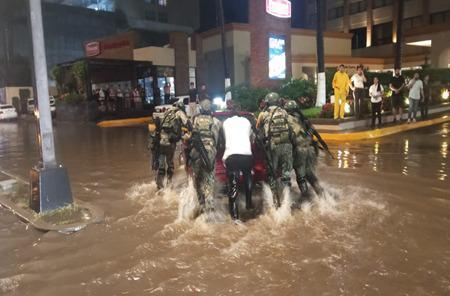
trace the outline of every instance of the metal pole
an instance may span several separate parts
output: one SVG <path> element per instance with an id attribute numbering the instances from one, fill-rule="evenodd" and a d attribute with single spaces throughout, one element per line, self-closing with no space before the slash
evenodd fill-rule
<path id="1" fill-rule="evenodd" d="M 217 15 L 218 21 L 221 31 L 221 37 L 222 53 L 224 69 L 225 83 L 225 90 L 229 87 L 231 86 L 231 82 L 229 69 L 228 64 L 228 58 L 226 50 L 227 46 L 226 45 L 226 39 L 225 24 L 224 17 L 223 4 L 222 0 L 216 0 Z"/>
<path id="2" fill-rule="evenodd" d="M 317 52 L 318 74 L 318 80 L 317 91 L 316 106 L 321 106 L 325 104 L 326 100 L 326 80 L 324 62 L 324 52 L 323 29 L 322 19 L 323 7 L 323 0 L 316 0 L 316 14 L 317 18 L 316 29 L 316 40 Z"/>
<path id="3" fill-rule="evenodd" d="M 404 1 L 402 0 L 398 0 L 397 20 L 397 25 L 395 51 L 395 68 L 397 69 L 401 69 L 402 63 L 403 40 L 403 25 L 404 5 Z"/>
<path id="4" fill-rule="evenodd" d="M 56 162 L 54 144 L 53 132 L 51 115 L 49 99 L 48 82 L 47 66 L 45 50 L 43 26 L 42 17 L 41 0 L 29 0 L 30 12 L 30 18 L 32 38 L 33 47 L 34 65 L 35 80 L 36 86 L 38 106 L 38 115 L 40 135 L 39 141 L 41 146 L 43 165 L 44 168 L 53 168 L 57 166 Z"/>

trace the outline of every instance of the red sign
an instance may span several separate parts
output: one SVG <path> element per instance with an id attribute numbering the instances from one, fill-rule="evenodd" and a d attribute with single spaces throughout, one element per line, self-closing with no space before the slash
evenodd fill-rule
<path id="1" fill-rule="evenodd" d="M 96 41 L 92 42 L 90 42 L 85 44 L 85 55 L 88 57 L 98 56 L 101 52 L 100 42 Z"/>
<path id="2" fill-rule="evenodd" d="M 285 0 L 266 0 L 266 12 L 276 17 L 283 18 L 290 18 L 291 16 L 291 1 Z"/>

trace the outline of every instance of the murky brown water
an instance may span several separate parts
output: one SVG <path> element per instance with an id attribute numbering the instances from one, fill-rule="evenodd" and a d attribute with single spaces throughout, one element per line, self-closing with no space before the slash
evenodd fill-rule
<path id="1" fill-rule="evenodd" d="M 102 130 L 94 126 L 59 124 L 56 128 L 57 157 L 68 167 L 75 197 L 103 208 L 107 216 L 105 223 L 91 226 L 77 234 L 42 233 L 28 227 L 7 211 L 0 209 L 0 295 L 7 295 L 256 295 L 450 295 L 450 197 L 449 124 L 442 125 L 386 138 L 355 143 L 332 145 L 333 150 L 339 152 L 337 161 L 322 158 L 319 173 L 328 190 L 327 198 L 303 205 L 301 209 L 291 211 L 286 205 L 276 212 L 265 205 L 268 197 L 261 189 L 256 200 L 265 212 L 240 226 L 232 224 L 225 213 L 225 199 L 218 200 L 221 223 L 207 223 L 201 219 L 193 221 L 188 218 L 194 199 L 192 190 L 182 172 L 178 171 L 174 189 L 158 196 L 149 172 L 145 130 L 133 128 Z M 0 169 L 27 178 L 28 170 L 37 160 L 33 124 L 0 123 Z"/>

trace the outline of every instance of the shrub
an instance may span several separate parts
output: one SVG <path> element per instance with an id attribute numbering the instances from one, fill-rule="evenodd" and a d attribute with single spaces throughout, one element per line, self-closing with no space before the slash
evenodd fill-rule
<path id="1" fill-rule="evenodd" d="M 317 90 L 316 85 L 312 81 L 301 79 L 295 79 L 291 80 L 285 82 L 280 88 L 279 92 L 281 97 L 292 100 L 296 100 L 302 109 L 314 107 L 315 103 L 315 99 Z"/>
<path id="2" fill-rule="evenodd" d="M 322 106 L 322 110 L 320 114 L 320 117 L 323 118 L 334 118 L 334 104 L 330 103 L 327 103 Z"/>
<path id="3" fill-rule="evenodd" d="M 80 104 L 85 101 L 85 97 L 75 92 L 70 92 L 72 93 L 68 93 L 61 95 L 59 98 L 58 97 L 56 102 L 59 104 L 61 103 L 72 104 Z"/>
<path id="4" fill-rule="evenodd" d="M 243 111 L 255 112 L 259 109 L 259 105 L 261 101 L 270 91 L 269 89 L 261 88 L 253 88 L 243 85 L 238 85 L 240 86 L 235 86 L 228 89 L 231 92 L 233 100 Z"/>

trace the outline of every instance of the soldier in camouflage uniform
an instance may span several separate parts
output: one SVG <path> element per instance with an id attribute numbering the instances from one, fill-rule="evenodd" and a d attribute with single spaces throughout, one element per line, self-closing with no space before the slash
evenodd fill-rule
<path id="1" fill-rule="evenodd" d="M 317 148 L 315 148 L 313 139 L 306 133 L 298 112 L 301 112 L 297 103 L 291 100 L 286 103 L 285 108 L 289 115 L 288 121 L 292 131 L 292 135 L 291 139 L 293 146 L 293 165 L 296 176 L 297 183 L 302 194 L 307 194 L 308 190 L 307 180 L 312 185 L 317 194 L 321 194 L 323 190 L 319 183 L 315 173 L 315 167 L 317 160 Z"/>
<path id="2" fill-rule="evenodd" d="M 217 152 L 217 147 L 219 143 L 219 137 L 221 126 L 221 122 L 212 116 L 211 103 L 209 100 L 203 100 L 200 104 L 200 114 L 194 117 L 192 125 L 192 132 L 197 132 L 200 136 L 202 142 L 207 154 L 211 167 L 206 168 L 201 158 L 200 153 L 190 140 L 190 144 L 189 161 L 192 167 L 194 179 L 194 184 L 198 197 L 202 213 L 203 211 L 214 211 L 214 201 L 215 169 L 215 160 Z"/>
<path id="3" fill-rule="evenodd" d="M 267 159 L 270 163 L 271 171 L 269 169 L 269 182 L 274 195 L 274 203 L 276 207 L 280 207 L 281 203 L 280 197 L 283 190 L 287 187 L 291 187 L 290 177 L 292 169 L 292 145 L 290 141 L 291 133 L 290 127 L 288 123 L 288 114 L 280 105 L 280 96 L 276 93 L 270 93 L 265 97 L 266 109 L 262 112 L 261 112 L 257 122 L 257 129 L 261 131 L 264 136 L 264 140 L 266 144 L 266 149 Z"/>
<path id="4" fill-rule="evenodd" d="M 159 139 L 159 145 L 158 168 L 158 172 L 156 178 L 157 187 L 160 189 L 164 187 L 164 179 L 167 173 L 167 183 L 171 182 L 174 171 L 174 161 L 173 161 L 177 143 L 181 139 L 182 133 L 182 127 L 186 127 L 190 124 L 185 112 L 185 107 L 182 101 L 174 103 L 173 108 L 166 111 L 161 119 L 158 119 L 156 133 L 159 133 L 158 137 L 154 137 Z"/>

